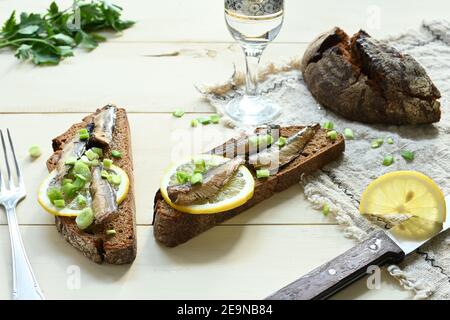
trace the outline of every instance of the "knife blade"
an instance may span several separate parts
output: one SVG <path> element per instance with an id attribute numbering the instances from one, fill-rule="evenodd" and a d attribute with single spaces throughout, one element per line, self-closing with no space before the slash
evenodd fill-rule
<path id="1" fill-rule="evenodd" d="M 266 300 L 309 300 L 326 299 L 367 274 L 367 269 L 371 266 L 376 265 L 380 267 L 390 263 L 399 263 L 408 255 L 438 235 L 446 231 L 450 228 L 450 219 L 446 218 L 444 223 L 439 224 L 432 221 L 421 220 L 421 224 L 416 221 L 408 220 L 387 231 L 379 231 L 369 238 L 341 255 L 317 268 L 271 295 L 266 298 Z M 445 198 L 447 212 L 450 212 L 450 194 Z M 414 230 L 410 229 L 414 226 Z"/>

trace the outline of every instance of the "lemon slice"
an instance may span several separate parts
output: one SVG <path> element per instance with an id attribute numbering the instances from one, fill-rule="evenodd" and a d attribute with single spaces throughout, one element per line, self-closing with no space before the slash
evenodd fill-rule
<path id="1" fill-rule="evenodd" d="M 385 218 L 405 217 L 409 218 L 395 228 L 411 235 L 416 232 L 418 235 L 430 230 L 437 224 L 442 224 L 446 218 L 446 207 L 444 195 L 440 189 L 433 180 L 421 173 L 414 171 L 399 171 L 384 175 L 374 181 L 367 187 L 362 196 L 359 209 L 362 214 L 368 214 Z"/>
<path id="2" fill-rule="evenodd" d="M 58 208 L 52 204 L 47 195 L 47 191 L 57 174 L 56 170 L 53 170 L 44 180 L 41 184 L 38 191 L 38 201 L 41 206 L 49 213 L 58 216 L 75 217 L 83 210 L 79 209 L 72 209 L 69 207 L 61 208 L 63 209 Z M 130 182 L 127 173 L 119 167 L 112 165 L 110 170 L 121 177 L 121 182 L 116 191 L 116 196 L 118 205 L 123 202 L 127 196 L 129 189 Z"/>
<path id="3" fill-rule="evenodd" d="M 230 180 L 220 191 L 217 195 L 210 199 L 199 201 L 194 204 L 186 206 L 175 205 L 168 196 L 167 189 L 169 185 L 177 184 L 176 173 L 179 169 L 188 172 L 192 172 L 194 167 L 193 159 L 204 159 L 207 166 L 210 164 L 217 166 L 231 159 L 216 155 L 200 155 L 184 159 L 173 164 L 166 170 L 161 180 L 161 185 L 160 190 L 163 197 L 169 205 L 179 211 L 192 214 L 212 214 L 230 210 L 242 205 L 253 197 L 255 181 L 250 171 L 244 165 L 240 166 L 237 172 Z"/>

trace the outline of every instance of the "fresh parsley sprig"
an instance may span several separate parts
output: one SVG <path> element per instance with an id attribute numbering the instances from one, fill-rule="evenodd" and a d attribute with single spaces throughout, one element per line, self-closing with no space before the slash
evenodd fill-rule
<path id="1" fill-rule="evenodd" d="M 16 58 L 30 60 L 37 65 L 56 65 L 66 57 L 73 56 L 73 48 L 78 47 L 88 50 L 94 50 L 99 44 L 107 38 L 95 32 L 112 30 L 118 33 L 132 26 L 136 22 L 121 19 L 122 8 L 105 0 L 92 0 L 90 1 L 75 1 L 73 7 L 61 11 L 56 3 L 53 1 L 45 14 L 31 13 L 21 13 L 19 19 L 15 18 L 17 12 L 13 11 L 2 27 L 0 33 L 0 49 L 8 47 L 14 49 Z"/>

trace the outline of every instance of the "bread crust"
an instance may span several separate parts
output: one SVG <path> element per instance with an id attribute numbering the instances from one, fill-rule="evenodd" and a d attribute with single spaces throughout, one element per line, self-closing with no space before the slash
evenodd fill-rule
<path id="1" fill-rule="evenodd" d="M 303 56 L 301 69 L 305 81 L 312 94 L 319 103 L 325 107 L 350 120 L 368 123 L 376 123 L 400 125 L 406 125 L 425 124 L 439 122 L 441 115 L 440 104 L 438 100 L 441 96 L 439 91 L 434 85 L 424 69 L 413 57 L 401 53 L 386 43 L 372 39 L 365 31 L 360 31 L 351 38 L 342 30 L 336 27 L 316 38 L 308 47 Z"/>
<path id="2" fill-rule="evenodd" d="M 137 247 L 134 190 L 133 165 L 130 127 L 125 109 L 118 108 L 116 116 L 116 124 L 112 143 L 108 155 L 112 149 L 119 150 L 122 154 L 122 159 L 115 159 L 115 164 L 123 169 L 127 174 L 130 180 L 130 188 L 127 198 L 120 204 L 118 215 L 112 221 L 100 226 L 95 226 L 91 233 L 85 232 L 78 228 L 73 218 L 65 217 L 55 217 L 55 222 L 57 229 L 67 241 L 74 247 L 80 251 L 87 257 L 97 263 L 122 264 L 128 264 L 133 262 L 136 256 Z M 71 128 L 59 136 L 53 139 L 52 144 L 54 152 L 47 162 L 48 171 L 51 172 L 55 167 L 60 158 L 64 144 L 72 139 L 79 129 L 83 128 L 92 121 L 94 115 L 100 112 L 103 109 L 98 109 L 95 113 L 87 116 L 79 123 L 72 125 Z M 107 229 L 113 229 L 117 231 L 116 235 L 112 237 L 105 234 Z"/>
<path id="3" fill-rule="evenodd" d="M 276 193 L 284 190 L 297 183 L 301 180 L 302 175 L 315 171 L 321 168 L 325 165 L 339 158 L 341 154 L 345 151 L 345 142 L 341 134 L 336 141 L 332 141 L 326 137 L 326 131 L 319 128 L 314 137 L 307 145 L 301 155 L 286 166 L 275 175 L 270 177 L 266 180 L 259 180 L 255 178 L 255 188 L 253 197 L 245 204 L 232 210 L 215 214 L 198 215 L 183 213 L 176 210 L 169 206 L 163 198 L 159 190 L 154 197 L 154 235 L 157 241 L 166 246 L 171 247 L 177 246 L 189 240 L 203 232 L 239 214 L 253 206 L 269 198 Z M 235 144 L 237 140 L 233 138 L 228 141 L 224 144 L 210 151 L 212 153 L 225 156 L 225 150 L 230 150 L 225 145 Z M 282 127 L 279 132 L 283 136 L 290 136 L 304 128 L 300 126 Z M 248 167 L 253 174 L 255 177 L 255 172 L 252 167 Z"/>

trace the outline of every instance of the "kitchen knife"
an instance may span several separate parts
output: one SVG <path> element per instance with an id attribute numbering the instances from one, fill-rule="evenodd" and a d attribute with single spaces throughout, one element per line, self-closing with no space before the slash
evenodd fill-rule
<path id="1" fill-rule="evenodd" d="M 374 265 L 381 266 L 391 263 L 398 263 L 402 261 L 406 255 L 411 253 L 434 237 L 448 230 L 450 226 L 450 219 L 446 219 L 446 221 L 442 224 L 426 221 L 422 229 L 418 228 L 419 234 L 421 230 L 428 233 L 426 236 L 415 238 L 408 234 L 408 228 L 405 229 L 405 224 L 408 220 L 401 224 L 387 231 L 381 231 L 331 261 L 324 264 L 292 283 L 266 298 L 266 300 L 307 300 L 326 299 L 367 274 L 366 272 L 369 267 Z M 447 212 L 450 212 L 450 195 L 446 197 L 446 204 Z"/>

